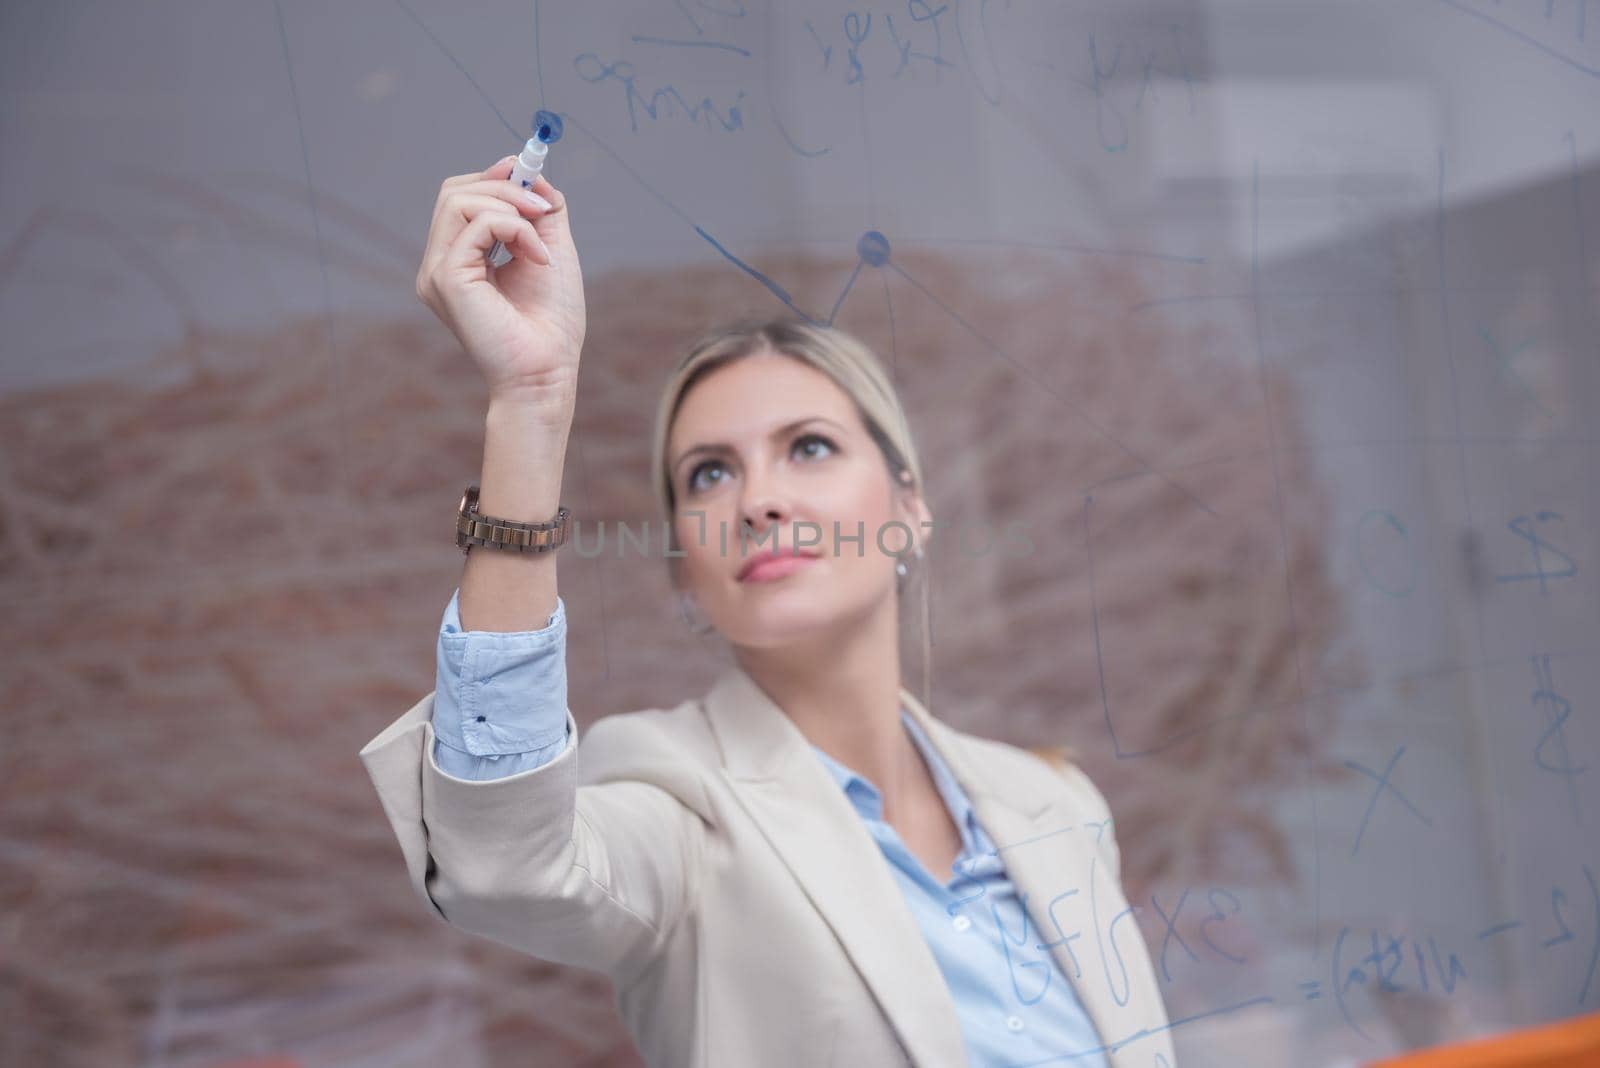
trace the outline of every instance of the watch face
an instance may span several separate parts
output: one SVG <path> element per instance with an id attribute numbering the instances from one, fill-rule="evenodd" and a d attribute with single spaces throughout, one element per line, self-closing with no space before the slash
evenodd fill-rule
<path id="1" fill-rule="evenodd" d="M 458 506 L 458 512 L 465 514 L 471 510 L 475 510 L 476 496 L 472 488 L 468 488 L 464 493 Z"/>

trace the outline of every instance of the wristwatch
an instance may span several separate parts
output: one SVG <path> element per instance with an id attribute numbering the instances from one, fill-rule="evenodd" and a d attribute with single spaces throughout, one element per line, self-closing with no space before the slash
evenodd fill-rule
<path id="1" fill-rule="evenodd" d="M 455 545 L 466 555 L 475 545 L 507 551 L 533 553 L 555 551 L 567 542 L 570 510 L 560 505 L 556 518 L 546 523 L 527 523 L 483 515 L 478 512 L 479 485 L 469 485 L 462 496 L 456 521 Z"/>

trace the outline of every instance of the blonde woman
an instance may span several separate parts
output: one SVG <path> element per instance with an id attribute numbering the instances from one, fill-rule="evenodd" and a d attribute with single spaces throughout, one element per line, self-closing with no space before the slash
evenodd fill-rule
<path id="1" fill-rule="evenodd" d="M 735 662 L 701 698 L 599 719 L 582 737 L 566 702 L 564 601 L 556 593 L 560 485 L 587 315 L 566 198 L 542 177 L 527 194 L 511 185 L 510 160 L 442 183 L 418 277 L 418 295 L 455 333 L 490 385 L 476 533 L 498 520 L 538 525 L 526 551 L 474 541 L 439 630 L 437 688 L 360 750 L 422 900 L 447 923 L 543 959 L 597 971 L 612 979 L 621 1015 L 647 1063 L 665 1068 L 1058 1064 L 1144 1067 L 1175 1063 L 1162 996 L 1137 924 L 1120 888 L 1119 854 L 1105 800 L 1077 766 L 947 727 L 902 683 L 898 639 L 902 611 L 925 613 L 932 518 L 912 434 L 888 375 L 868 348 L 841 331 L 788 318 L 713 329 L 676 364 L 658 409 L 651 452 L 656 492 L 673 541 L 669 573 L 689 619 L 728 643 Z M 498 239 L 516 258 L 491 269 L 484 256 Z"/>

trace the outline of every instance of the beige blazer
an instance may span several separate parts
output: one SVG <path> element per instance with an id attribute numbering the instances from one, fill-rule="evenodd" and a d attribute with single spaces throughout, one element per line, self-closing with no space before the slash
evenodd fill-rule
<path id="1" fill-rule="evenodd" d="M 412 885 L 430 909 L 458 928 L 541 958 L 604 973 L 614 984 L 617 1007 L 643 1058 L 653 1068 L 812 1068 L 829 1065 L 953 1068 L 968 1064 L 953 998 L 876 842 L 794 724 L 741 668 L 730 667 L 701 699 L 602 718 L 552 763 L 498 780 L 471 782 L 449 776 L 433 762 L 432 692 L 359 751 L 401 847 Z M 1113 1068 L 1175 1065 L 1166 1011 L 1144 940 L 1120 888 L 1120 861 L 1105 800 L 1076 765 L 1061 770 L 1023 749 L 956 730 L 934 718 L 903 688 L 900 694 L 972 800 L 976 815 L 996 845 L 1032 923 L 1018 960 L 1035 959 L 1046 941 L 1100 1032 Z"/>

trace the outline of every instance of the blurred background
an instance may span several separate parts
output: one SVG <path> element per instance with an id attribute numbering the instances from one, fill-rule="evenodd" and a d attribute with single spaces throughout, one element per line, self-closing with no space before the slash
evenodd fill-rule
<path id="1" fill-rule="evenodd" d="M 563 495 L 581 526 L 655 523 L 646 437 L 659 390 L 689 339 L 734 316 L 797 313 L 856 332 L 889 362 L 910 412 L 938 521 L 1026 525 L 1033 551 L 934 554 L 931 711 L 959 728 L 1021 745 L 1070 744 L 1116 813 L 1127 895 L 1152 950 L 1183 1065 L 1344 1065 L 1600 1009 L 1600 595 L 1600 446 L 1600 14 L 1578 0 L 751 3 L 747 1 L 11 3 L 0 9 L 0 418 L 0 1063 L 224 1067 L 639 1065 L 602 977 L 530 959 L 437 922 L 417 898 L 356 750 L 433 687 L 435 633 L 461 571 L 451 514 L 480 465 L 485 394 L 476 370 L 411 288 L 439 183 L 517 150 L 539 108 L 563 118 L 545 171 L 568 198 L 588 286 L 590 324 Z M 571 707 L 579 722 L 699 695 L 730 655 L 682 624 L 659 558 L 563 554 Z"/>

